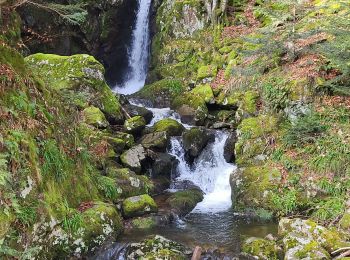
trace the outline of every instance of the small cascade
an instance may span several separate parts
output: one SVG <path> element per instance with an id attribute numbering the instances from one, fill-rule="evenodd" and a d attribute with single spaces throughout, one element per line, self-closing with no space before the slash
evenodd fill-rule
<path id="1" fill-rule="evenodd" d="M 228 137 L 228 134 L 224 132 L 218 131 L 216 134 L 215 141 L 207 146 L 203 151 L 201 155 L 197 158 L 192 166 L 189 166 L 185 159 L 185 152 L 183 148 L 181 140 L 177 138 L 171 138 L 171 148 L 170 153 L 179 160 L 177 180 L 189 180 L 199 187 L 205 193 L 203 201 L 197 205 L 193 212 L 202 213 L 215 213 L 229 210 L 232 204 L 231 197 L 231 189 L 229 180 L 230 174 L 234 171 L 235 166 L 226 162 L 223 153 L 225 143 Z"/>
<path id="2" fill-rule="evenodd" d="M 129 71 L 126 76 L 123 85 L 114 87 L 114 91 L 115 91 L 121 94 L 131 94 L 136 92 L 141 89 L 144 85 L 146 80 L 148 63 L 149 51 L 150 34 L 149 29 L 149 19 L 151 3 L 151 0 L 138 0 L 139 9 L 138 9 L 135 27 L 133 31 L 132 42 L 129 55 Z"/>

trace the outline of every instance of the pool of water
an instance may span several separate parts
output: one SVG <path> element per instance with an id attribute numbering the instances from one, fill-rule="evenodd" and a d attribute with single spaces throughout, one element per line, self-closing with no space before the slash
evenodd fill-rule
<path id="1" fill-rule="evenodd" d="M 277 235 L 277 224 L 272 222 L 268 223 L 264 223 L 246 219 L 233 213 L 232 211 L 226 211 L 213 214 L 193 213 L 186 216 L 183 220 L 179 220 L 167 226 L 161 226 L 145 230 L 140 230 L 134 229 L 126 230 L 121 239 L 116 242 L 111 244 L 98 252 L 92 259 L 98 259 L 103 260 L 116 259 L 115 257 L 111 257 L 116 250 L 121 250 L 121 248 L 129 243 L 139 242 L 150 236 L 156 235 L 161 235 L 167 238 L 181 243 L 190 248 L 194 248 L 196 246 L 200 246 L 204 249 L 210 251 L 218 250 L 222 253 L 229 256 L 237 256 L 240 252 L 240 242 L 242 236 L 247 236 L 264 237 L 269 234 Z M 122 256 L 118 259 L 124 259 Z"/>

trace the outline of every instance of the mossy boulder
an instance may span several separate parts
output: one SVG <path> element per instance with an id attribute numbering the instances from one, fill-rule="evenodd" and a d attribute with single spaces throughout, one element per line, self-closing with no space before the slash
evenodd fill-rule
<path id="1" fill-rule="evenodd" d="M 277 119 L 270 115 L 260 115 L 257 117 L 251 117 L 243 120 L 237 129 L 237 140 L 235 152 L 236 161 L 239 166 L 244 166 L 254 164 L 258 164 L 265 160 L 269 150 L 265 148 L 268 146 L 267 139 L 277 128 Z"/>
<path id="2" fill-rule="evenodd" d="M 178 164 L 178 160 L 173 156 L 167 153 L 152 153 L 151 157 L 152 161 L 151 168 L 150 166 L 151 174 L 152 178 L 156 178 L 159 176 L 163 176 L 169 179 L 169 181 L 170 181 L 172 173 L 174 173 Z"/>
<path id="3" fill-rule="evenodd" d="M 237 200 L 232 203 L 238 207 L 264 207 L 262 208 L 278 211 L 275 206 L 272 200 L 272 194 L 274 193 L 281 178 L 281 174 L 278 169 L 268 165 L 262 166 L 254 166 L 242 168 L 238 171 L 239 176 L 240 174 L 239 183 L 240 183 L 239 187 L 233 185 L 233 189 L 232 194 L 237 194 L 236 199 Z"/>
<path id="4" fill-rule="evenodd" d="M 131 96 L 143 100 L 147 100 L 145 101 L 151 102 L 154 107 L 170 107 L 171 104 L 176 96 L 181 95 L 185 89 L 182 85 L 181 81 L 169 79 L 164 79 L 145 86 L 138 92 Z"/>
<path id="5" fill-rule="evenodd" d="M 122 206 L 123 212 L 125 217 L 132 217 L 141 216 L 148 213 L 157 212 L 158 208 L 157 205 L 153 199 L 153 198 L 146 194 L 142 195 L 130 197 L 124 200 Z"/>
<path id="6" fill-rule="evenodd" d="M 93 246 L 99 245 L 103 243 L 107 238 L 114 237 L 114 238 L 118 236 L 122 233 L 123 229 L 123 222 L 121 217 L 114 205 L 98 202 L 91 208 L 82 213 L 82 226 L 84 230 L 83 235 L 83 240 L 87 243 L 91 242 L 93 244 L 88 248 L 93 248 Z"/>
<path id="7" fill-rule="evenodd" d="M 143 162 L 145 162 L 147 157 L 147 153 L 145 149 L 144 149 L 142 145 L 136 145 L 123 153 L 120 157 L 122 163 L 125 167 L 129 168 L 137 173 L 141 173 Z"/>
<path id="8" fill-rule="evenodd" d="M 119 191 L 120 197 L 125 198 L 150 193 L 154 190 L 154 186 L 151 180 L 147 176 L 139 175 L 127 168 L 118 168 L 111 166 L 106 169 L 106 173 L 107 177 L 113 179 L 116 185 L 116 189 Z"/>
<path id="9" fill-rule="evenodd" d="M 130 134 L 123 132 L 118 132 L 120 131 L 114 132 L 113 130 L 113 136 L 116 138 L 120 139 L 124 141 L 127 148 L 131 148 L 134 144 L 135 142 L 134 138 L 132 134 Z"/>
<path id="10" fill-rule="evenodd" d="M 215 102 L 214 97 L 213 91 L 210 85 L 208 84 L 203 84 L 205 85 L 200 85 L 196 87 L 192 90 L 191 91 L 192 94 L 199 97 L 203 99 L 205 103 L 209 104 L 213 104 Z"/>
<path id="11" fill-rule="evenodd" d="M 165 152 L 167 147 L 169 143 L 169 139 L 166 131 L 159 131 L 161 132 L 156 132 L 144 135 L 141 139 L 141 142 L 142 146 L 148 149 L 154 149 L 159 151 L 163 151 Z"/>
<path id="12" fill-rule="evenodd" d="M 172 194 L 167 200 L 167 201 L 171 207 L 173 212 L 180 216 L 183 216 L 189 213 L 195 208 L 197 204 L 203 200 L 203 193 L 201 190 L 197 189 L 187 189 L 189 190 L 178 191 Z"/>
<path id="13" fill-rule="evenodd" d="M 180 136 L 184 130 L 185 129 L 183 125 L 175 120 L 170 118 L 166 118 L 159 121 L 152 127 L 152 132 L 166 132 L 169 137 L 174 136 Z"/>
<path id="14" fill-rule="evenodd" d="M 330 253 L 339 248 L 347 246 L 348 243 L 345 242 L 342 237 L 337 231 L 328 229 L 318 224 L 311 220 L 303 220 L 299 218 L 294 219 L 282 218 L 279 223 L 278 230 L 279 235 L 283 237 L 283 243 L 286 250 L 286 258 L 288 255 L 288 259 L 303 259 L 309 257 L 312 259 L 330 259 Z"/>
<path id="15" fill-rule="evenodd" d="M 83 113 L 84 121 L 88 124 L 94 126 L 98 128 L 106 128 L 109 124 L 105 117 L 105 116 L 99 108 L 91 106 L 84 109 L 82 113 Z"/>
<path id="16" fill-rule="evenodd" d="M 176 242 L 167 239 L 161 236 L 157 235 L 155 237 L 149 238 L 139 243 L 135 243 L 131 244 L 127 251 L 127 258 L 130 259 L 146 259 L 144 260 L 161 259 L 182 260 L 189 259 L 191 254 L 191 250 L 189 250 L 182 245 Z"/>
<path id="17" fill-rule="evenodd" d="M 185 150 L 188 156 L 193 159 L 199 156 L 203 150 L 207 145 L 209 141 L 215 139 L 215 138 L 214 134 L 211 134 L 206 130 L 202 128 L 194 128 L 196 127 L 189 129 L 185 130 L 183 134 L 182 133 L 183 145 Z"/>
<path id="18" fill-rule="evenodd" d="M 243 242 L 242 248 L 242 252 L 249 254 L 257 258 L 257 259 L 270 260 L 276 260 L 281 259 L 281 254 L 282 249 L 279 247 L 275 241 L 268 240 L 262 238 L 250 237 Z"/>
<path id="19" fill-rule="evenodd" d="M 126 120 L 125 119 L 124 125 L 124 129 L 129 133 L 135 134 L 139 134 L 145 127 L 146 126 L 146 122 L 144 118 L 141 116 L 137 116 L 130 118 Z"/>
<path id="20" fill-rule="evenodd" d="M 104 67 L 93 57 L 85 54 L 81 54 L 72 56 L 61 56 L 50 54 L 44 54 L 38 53 L 25 58 L 25 61 L 36 74 L 40 75 L 47 85 L 53 89 L 60 92 L 65 99 L 78 107 L 85 108 L 92 105 L 97 107 L 105 114 L 107 119 L 112 123 L 122 123 L 124 119 L 120 104 L 118 100 L 104 80 Z"/>

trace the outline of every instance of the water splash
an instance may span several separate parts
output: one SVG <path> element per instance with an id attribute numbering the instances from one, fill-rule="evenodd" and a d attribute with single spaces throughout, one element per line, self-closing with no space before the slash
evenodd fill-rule
<path id="1" fill-rule="evenodd" d="M 136 20 L 136 24 L 134 30 L 133 29 L 132 44 L 129 56 L 129 65 L 130 69 L 126 76 L 124 83 L 120 86 L 116 86 L 113 90 L 121 94 L 131 94 L 136 92 L 140 90 L 144 85 L 146 80 L 147 74 L 149 51 L 149 39 L 150 35 L 149 30 L 149 17 L 151 4 L 152 0 L 138 0 L 139 7 Z"/>
<path id="2" fill-rule="evenodd" d="M 204 149 L 202 153 L 195 161 L 192 167 L 188 165 L 185 159 L 185 152 L 182 145 L 182 141 L 178 138 L 171 138 L 171 149 L 170 153 L 179 160 L 178 171 L 179 175 L 178 180 L 189 180 L 199 187 L 205 192 L 204 199 L 201 203 L 199 203 L 193 211 L 195 213 L 213 213 L 226 211 L 230 209 L 232 205 L 231 196 L 231 189 L 229 180 L 230 174 L 237 168 L 232 164 L 227 163 L 223 154 L 225 143 L 228 137 L 227 133 L 217 131 L 214 143 L 210 144 Z"/>

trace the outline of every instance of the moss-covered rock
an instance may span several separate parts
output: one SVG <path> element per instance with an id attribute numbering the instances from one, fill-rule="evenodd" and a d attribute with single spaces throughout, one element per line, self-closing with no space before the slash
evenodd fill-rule
<path id="1" fill-rule="evenodd" d="M 131 220 L 131 224 L 134 228 L 141 229 L 149 229 L 155 227 L 157 224 L 155 218 L 152 216 L 148 216 L 150 217 L 141 217 L 135 218 Z"/>
<path id="2" fill-rule="evenodd" d="M 346 230 L 350 229 L 350 213 L 348 212 L 344 214 L 341 219 L 339 223 L 340 223 L 341 228 L 345 229 Z"/>
<path id="3" fill-rule="evenodd" d="M 107 120 L 106 120 L 105 116 L 101 111 L 99 108 L 91 106 L 92 107 L 88 107 L 83 110 L 84 121 L 88 124 L 94 126 L 98 128 L 105 128 L 109 125 Z"/>
<path id="4" fill-rule="evenodd" d="M 154 107 L 170 107 L 171 103 L 172 103 L 174 98 L 184 92 L 184 88 L 181 81 L 175 80 L 170 80 L 166 79 L 162 80 L 156 82 L 149 85 L 144 86 L 140 91 L 132 95 L 134 97 L 145 100 L 152 103 Z"/>
<path id="5" fill-rule="evenodd" d="M 157 212 L 158 208 L 157 205 L 153 199 L 148 195 L 144 194 L 145 195 L 133 196 L 135 197 L 130 197 L 124 200 L 122 205 L 123 211 L 125 217 L 130 217 L 141 216 L 148 213 Z"/>
<path id="6" fill-rule="evenodd" d="M 170 118 L 166 118 L 168 119 L 163 119 L 161 120 L 156 123 L 155 124 L 152 129 L 152 132 L 166 132 L 169 137 L 172 136 L 180 136 L 184 130 L 185 129 L 183 125 L 175 120 Z"/>
<path id="7" fill-rule="evenodd" d="M 113 179 L 116 185 L 116 188 L 121 198 L 125 198 L 139 195 L 151 193 L 154 188 L 152 181 L 146 176 L 138 175 L 134 172 L 127 168 L 118 168 L 111 166 L 106 169 L 106 173 L 107 177 Z"/>
<path id="8" fill-rule="evenodd" d="M 25 61 L 32 69 L 36 74 L 41 75 L 46 84 L 52 88 L 58 91 L 75 105 L 84 108 L 91 105 L 98 107 L 112 123 L 119 123 L 123 122 L 123 116 L 119 102 L 106 83 L 104 79 L 104 68 L 94 57 L 87 55 L 61 56 L 50 54 L 41 54 L 39 53 L 26 57 Z"/>
<path id="9" fill-rule="evenodd" d="M 166 131 L 159 131 L 161 132 L 157 132 L 144 135 L 141 140 L 141 144 L 144 145 L 142 146 L 148 149 L 153 149 L 165 152 L 169 142 L 169 139 Z"/>
<path id="10" fill-rule="evenodd" d="M 261 238 L 252 237 L 247 239 L 243 242 L 242 249 L 242 251 L 255 257 L 258 259 L 271 260 L 275 259 L 276 260 L 280 259 L 282 249 L 277 245 L 276 241 L 272 241 Z"/>
<path id="11" fill-rule="evenodd" d="M 96 205 L 82 213 L 82 221 L 81 225 L 84 229 L 83 234 L 83 240 L 86 245 L 89 245 L 89 248 L 93 248 L 93 246 L 100 245 L 108 238 L 113 237 L 115 238 L 121 234 L 123 230 L 123 224 L 122 219 L 116 209 L 114 205 L 103 203 L 96 203 Z"/>
<path id="12" fill-rule="evenodd" d="M 257 117 L 251 117 L 243 120 L 237 129 L 237 135 L 238 139 L 236 145 L 235 155 L 236 157 L 236 161 L 239 166 L 243 166 L 258 163 L 259 163 L 265 159 L 267 154 L 270 150 L 266 149 L 268 147 L 267 138 L 270 134 L 276 130 L 277 124 L 277 120 L 275 117 L 268 115 L 260 115 Z"/>
<path id="13" fill-rule="evenodd" d="M 146 122 L 144 118 L 141 116 L 136 116 L 129 119 L 125 120 L 124 125 L 124 129 L 129 133 L 137 134 L 141 132 L 145 127 L 146 126 Z"/>
<path id="14" fill-rule="evenodd" d="M 197 76 L 197 80 L 201 81 L 206 80 L 204 81 L 211 80 L 216 76 L 217 72 L 217 67 L 212 65 L 208 65 L 206 66 L 202 66 L 198 69 Z"/>
<path id="15" fill-rule="evenodd" d="M 201 190 L 197 189 L 190 189 L 188 190 L 178 191 L 171 195 L 167 200 L 167 201 L 170 205 L 173 211 L 180 216 L 183 216 L 189 213 L 194 209 L 197 204 L 203 200 L 203 193 Z"/>

